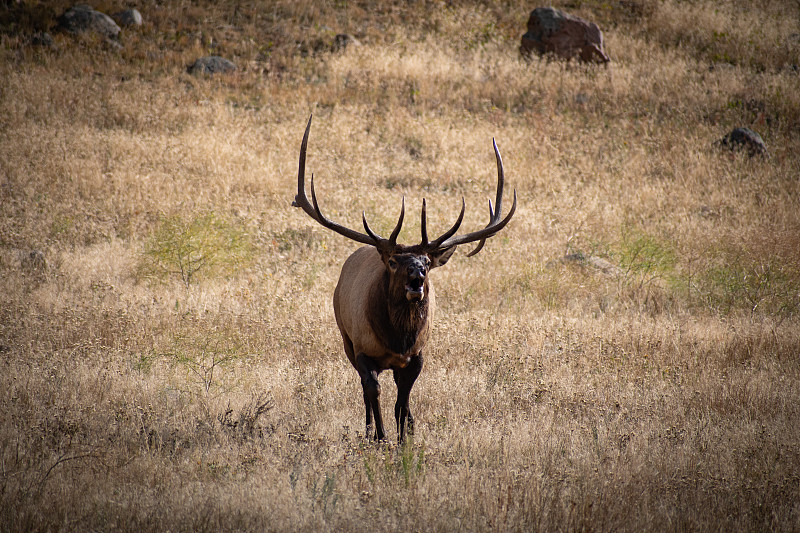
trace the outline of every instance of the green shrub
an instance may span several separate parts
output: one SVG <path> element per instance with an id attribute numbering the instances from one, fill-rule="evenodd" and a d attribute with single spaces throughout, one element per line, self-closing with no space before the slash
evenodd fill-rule
<path id="1" fill-rule="evenodd" d="M 228 275 L 251 262 L 254 252 L 254 247 L 250 236 L 242 227 L 231 221 L 221 218 L 211 212 L 188 220 L 176 215 L 164 218 L 145 244 L 143 255 L 139 264 L 139 275 L 152 279 L 163 279 L 176 274 L 187 287 L 199 276 Z"/>
<path id="2" fill-rule="evenodd" d="M 655 280 L 664 278 L 674 271 L 677 259 L 673 246 L 666 241 L 637 229 L 627 226 L 622 228 L 622 238 L 615 254 L 615 259 L 623 274 L 622 279 L 625 284 L 641 288 L 651 283 Z"/>
<path id="3" fill-rule="evenodd" d="M 747 309 L 752 316 L 758 311 L 776 316 L 781 319 L 794 314 L 800 309 L 800 274 L 795 267 L 782 263 L 778 257 L 748 257 L 740 252 L 728 252 L 723 254 L 719 263 L 706 271 L 698 281 L 700 295 L 710 308 L 727 314 L 736 309 Z"/>

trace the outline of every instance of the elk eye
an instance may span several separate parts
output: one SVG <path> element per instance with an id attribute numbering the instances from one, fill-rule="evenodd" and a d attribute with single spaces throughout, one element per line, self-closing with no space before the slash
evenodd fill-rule
<path id="1" fill-rule="evenodd" d="M 398 268 L 398 264 L 395 259 L 391 258 L 388 261 L 388 265 L 390 269 L 395 270 Z"/>

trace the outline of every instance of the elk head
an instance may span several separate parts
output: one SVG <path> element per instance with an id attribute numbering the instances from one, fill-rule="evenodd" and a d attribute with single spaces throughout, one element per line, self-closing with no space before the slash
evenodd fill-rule
<path id="1" fill-rule="evenodd" d="M 363 233 L 346 227 L 332 221 L 322 214 L 315 194 L 313 174 L 311 180 L 311 201 L 305 193 L 305 161 L 311 122 L 309 118 L 300 149 L 297 193 L 292 205 L 301 209 L 321 225 L 347 238 L 366 245 L 352 254 L 344 264 L 334 295 L 334 311 L 347 356 L 360 375 L 366 409 L 366 435 L 371 433 L 373 414 L 375 418 L 375 437 L 382 440 L 385 435 L 380 411 L 378 373 L 391 368 L 399 391 L 395 411 L 399 440 L 404 439 L 407 424 L 410 432 L 413 428 L 413 419 L 408 408 L 410 390 L 422 367 L 422 351 L 428 339 L 429 327 L 435 307 L 433 286 L 429 279 L 430 270 L 446 263 L 459 245 L 478 242 L 468 256 L 474 255 L 482 249 L 486 240 L 496 234 L 511 220 L 516 208 L 516 191 L 512 207 L 505 217 L 501 218 L 504 177 L 502 161 L 497 145 L 493 142 L 498 171 L 497 193 L 494 207 L 489 200 L 489 222 L 483 229 L 464 234 L 456 235 L 465 215 L 465 202 L 463 198 L 460 214 L 451 228 L 431 241 L 427 233 L 426 203 L 423 199 L 421 214 L 421 241 L 411 246 L 396 243 L 406 214 L 403 200 L 397 224 L 387 239 L 373 232 L 362 212 Z"/>

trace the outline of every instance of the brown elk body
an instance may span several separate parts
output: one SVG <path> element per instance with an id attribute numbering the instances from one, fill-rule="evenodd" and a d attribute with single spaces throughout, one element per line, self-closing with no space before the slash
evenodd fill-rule
<path id="1" fill-rule="evenodd" d="M 320 212 L 314 189 L 313 175 L 311 181 L 312 202 L 306 196 L 304 178 L 306 152 L 311 122 L 310 118 L 301 145 L 298 178 L 298 191 L 293 203 L 326 228 L 365 245 L 354 252 L 344 263 L 333 298 L 334 312 L 347 356 L 361 378 L 366 414 L 366 437 L 370 436 L 374 427 L 374 438 L 384 440 L 385 434 L 379 401 L 380 387 L 377 376 L 383 371 L 391 368 L 398 391 L 395 412 L 398 440 L 402 441 L 407 433 L 413 433 L 414 421 L 409 409 L 410 392 L 423 366 L 423 351 L 428 341 L 435 308 L 435 292 L 429 274 L 431 269 L 444 265 L 450 258 L 458 245 L 479 241 L 471 256 L 481 250 L 486 239 L 494 235 L 509 222 L 516 208 L 516 192 L 512 208 L 504 219 L 500 218 L 504 177 L 502 163 L 496 143 L 494 147 L 498 169 L 498 184 L 495 208 L 489 203 L 490 221 L 484 229 L 462 235 L 455 235 L 464 217 L 464 201 L 459 217 L 453 227 L 435 240 L 429 241 L 426 228 L 426 208 L 424 199 L 421 217 L 421 243 L 410 247 L 396 243 L 404 218 L 404 202 L 397 225 L 388 240 L 372 232 L 364 216 L 363 223 L 366 233 L 361 233 L 330 221 Z"/>

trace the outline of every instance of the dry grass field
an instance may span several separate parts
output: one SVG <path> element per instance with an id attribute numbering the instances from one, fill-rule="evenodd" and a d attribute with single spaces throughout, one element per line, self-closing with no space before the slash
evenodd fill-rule
<path id="1" fill-rule="evenodd" d="M 70 3 L 28 0 L 0 5 L 0 531 L 800 531 L 800 9 L 795 1 L 557 1 L 555 6 L 599 23 L 612 61 L 606 67 L 519 58 L 517 47 L 533 4 L 522 2 L 207 1 L 142 2 L 143 27 L 123 30 L 120 49 L 95 38 L 54 32 L 54 20 Z M 390 443 L 365 441 L 360 382 L 342 349 L 330 302 L 341 265 L 357 245 L 324 229 L 292 206 L 302 130 L 313 111 L 308 161 L 324 211 L 333 218 L 358 229 L 362 210 L 384 235 L 392 228 L 404 195 L 409 213 L 400 241 L 417 242 L 422 198 L 427 198 L 430 233 L 449 228 L 466 198 L 465 231 L 482 228 L 497 179 L 491 138 L 496 139 L 519 204 L 515 218 L 479 255 L 467 259 L 463 250 L 434 274 L 439 308 L 426 364 L 410 398 L 418 429 L 413 439 L 399 447 L 391 414 L 395 391 L 390 372 L 381 376 Z M 760 132 L 770 151 L 768 159 L 720 149 L 713 143 L 738 125 Z M 235 73 L 203 77 L 186 73 L 194 59 L 211 54 L 227 57 L 239 66 Z M 362 45 L 333 53 L 329 45 L 340 31 L 354 34 Z M 31 45 L 34 31 L 51 30 L 56 48 Z M 102 0 L 92 6 L 112 14 L 127 3 Z"/>

